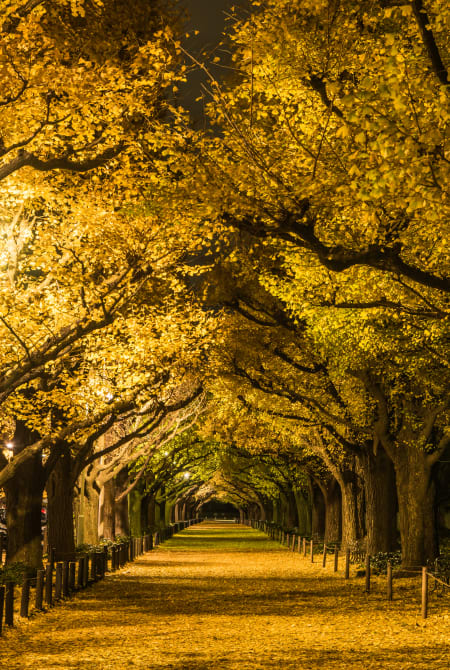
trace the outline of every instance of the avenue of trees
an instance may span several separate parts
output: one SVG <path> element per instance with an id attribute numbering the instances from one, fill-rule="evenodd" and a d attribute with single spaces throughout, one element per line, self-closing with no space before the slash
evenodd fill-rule
<path id="1" fill-rule="evenodd" d="M 0 480 L 7 506 L 8 559 L 37 569 L 42 560 L 40 513 L 44 495 L 48 501 L 48 542 L 63 558 L 74 554 L 76 545 L 136 532 L 198 513 L 204 503 L 216 498 L 233 503 L 240 512 L 350 545 L 363 543 L 371 553 L 401 548 L 404 567 L 421 565 L 439 554 L 438 528 L 448 525 L 450 458 L 448 346 L 449 290 L 447 239 L 449 227 L 450 9 L 444 0 L 288 0 L 253 1 L 251 12 L 231 15 L 225 39 L 229 77 L 218 83 L 202 61 L 179 44 L 183 24 L 178 3 L 156 2 L 6 0 L 0 3 L 2 95 L 0 102 L 0 426 L 4 447 L 0 452 Z M 204 69 L 207 122 L 203 131 L 193 131 L 188 112 L 177 104 L 177 91 L 192 66 Z"/>

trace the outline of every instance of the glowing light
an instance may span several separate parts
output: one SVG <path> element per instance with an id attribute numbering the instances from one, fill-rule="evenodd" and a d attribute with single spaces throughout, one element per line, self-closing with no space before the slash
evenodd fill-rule
<path id="1" fill-rule="evenodd" d="M 190 474 L 189 472 L 185 472 L 183 475 L 184 479 L 186 479 L 186 480 L 190 478 Z"/>
<path id="2" fill-rule="evenodd" d="M 12 450 L 14 449 L 14 445 L 13 442 L 9 442 L 11 441 L 5 443 L 7 444 L 5 445 L 7 449 Z"/>

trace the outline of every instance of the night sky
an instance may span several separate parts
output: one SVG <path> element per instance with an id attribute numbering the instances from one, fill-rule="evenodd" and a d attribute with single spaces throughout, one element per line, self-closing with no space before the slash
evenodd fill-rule
<path id="1" fill-rule="evenodd" d="M 195 30 L 200 31 L 198 35 L 185 40 L 183 45 L 186 50 L 199 60 L 207 62 L 214 76 L 220 80 L 226 70 L 209 63 L 215 55 L 223 55 L 219 47 L 226 20 L 226 14 L 234 6 L 244 7 L 248 0 L 180 0 L 180 4 L 187 8 L 190 18 L 186 26 L 186 32 L 193 34 Z M 181 104 L 190 110 L 195 126 L 204 125 L 203 102 L 195 102 L 195 100 L 202 92 L 201 84 L 206 82 L 206 75 L 197 69 L 189 73 L 188 82 L 181 88 Z M 206 52 L 207 56 L 201 56 Z"/>

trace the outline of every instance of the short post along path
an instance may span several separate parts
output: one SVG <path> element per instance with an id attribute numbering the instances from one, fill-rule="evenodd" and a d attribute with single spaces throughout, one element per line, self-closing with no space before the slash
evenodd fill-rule
<path id="1" fill-rule="evenodd" d="M 30 668 L 34 670 L 124 670 L 130 668 L 170 668 L 174 670 L 265 669 L 328 670 L 386 668 L 398 670 L 447 670 L 449 657 L 448 636 L 450 617 L 442 602 L 424 623 L 420 619 L 419 592 L 415 600 L 405 596 L 388 603 L 380 582 L 370 594 L 363 593 L 360 578 L 345 582 L 341 573 L 336 575 L 271 541 L 262 533 L 247 527 L 225 522 L 205 522 L 180 533 L 160 547 L 44 615 L 38 615 L 9 632 L 0 641 L 0 667 L 15 670 Z"/>

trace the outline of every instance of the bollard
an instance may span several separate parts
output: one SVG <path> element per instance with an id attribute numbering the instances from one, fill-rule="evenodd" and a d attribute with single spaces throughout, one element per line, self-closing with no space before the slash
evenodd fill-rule
<path id="1" fill-rule="evenodd" d="M 311 540 L 310 543 L 310 558 L 312 564 L 314 562 L 313 545 L 313 540 Z"/>
<path id="2" fill-rule="evenodd" d="M 48 563 L 51 565 L 52 573 L 55 565 L 55 557 L 56 551 L 54 547 L 50 547 L 48 553 Z"/>
<path id="3" fill-rule="evenodd" d="M 111 548 L 111 572 L 115 572 L 116 568 L 116 548 L 117 547 L 113 546 Z"/>
<path id="4" fill-rule="evenodd" d="M 345 568 L 344 577 L 345 579 L 349 579 L 350 567 L 350 549 L 348 548 L 346 549 L 345 558 Z"/>
<path id="5" fill-rule="evenodd" d="M 35 603 L 35 609 L 39 611 L 42 610 L 43 597 L 44 581 L 44 574 L 45 576 L 44 570 L 38 570 L 36 580 Z"/>
<path id="6" fill-rule="evenodd" d="M 82 589 L 83 587 L 83 583 L 84 563 L 84 559 L 82 556 L 78 561 L 78 566 L 77 585 L 78 589 Z"/>
<path id="7" fill-rule="evenodd" d="M 1 585 L 3 586 L 0 586 L 0 636 L 2 635 L 3 617 L 5 598 L 5 586 Z"/>
<path id="8" fill-rule="evenodd" d="M 64 561 L 63 565 L 62 578 L 62 594 L 65 598 L 69 596 L 69 561 Z"/>
<path id="9" fill-rule="evenodd" d="M 20 616 L 24 618 L 28 618 L 29 601 L 30 591 L 30 578 L 25 578 L 23 582 L 22 588 L 21 599 Z"/>
<path id="10" fill-rule="evenodd" d="M 47 563 L 45 570 L 45 601 L 47 605 L 52 606 L 52 580 L 53 582 L 52 565 Z"/>
<path id="11" fill-rule="evenodd" d="M 428 613 L 428 578 L 427 567 L 422 567 L 422 591 L 421 606 L 421 610 L 422 618 L 426 620 Z"/>
<path id="12" fill-rule="evenodd" d="M 365 565 L 365 592 L 368 593 L 370 592 L 370 554 L 366 552 Z"/>
<path id="13" fill-rule="evenodd" d="M 88 555 L 85 555 L 83 559 L 83 573 L 82 577 L 83 583 L 83 588 L 87 587 L 89 580 L 89 560 Z"/>
<path id="14" fill-rule="evenodd" d="M 68 582 L 69 592 L 71 592 L 75 591 L 75 583 L 76 567 L 76 563 L 74 562 L 70 562 L 69 565 L 69 577 Z"/>
<path id="15" fill-rule="evenodd" d="M 108 548 L 106 544 L 103 548 L 104 560 L 103 577 L 107 571 L 108 573 Z"/>
<path id="16" fill-rule="evenodd" d="M 307 548 L 306 541 L 306 537 L 304 537 L 303 540 L 303 556 L 306 557 L 306 550 L 307 552 L 306 546 Z"/>
<path id="17" fill-rule="evenodd" d="M 324 568 L 326 567 L 327 551 L 327 547 L 325 543 L 324 542 L 323 552 L 322 563 L 322 567 Z"/>
<path id="18" fill-rule="evenodd" d="M 392 566 L 390 560 L 387 564 L 387 599 L 391 602 L 393 598 L 392 581 Z"/>
<path id="19" fill-rule="evenodd" d="M 338 559 L 339 551 L 337 545 L 335 546 L 334 557 L 334 572 L 337 572 L 338 570 Z"/>
<path id="20" fill-rule="evenodd" d="M 62 568 L 63 568 L 62 563 L 58 562 L 56 565 L 55 580 L 55 600 L 60 600 L 62 596 L 62 575 L 63 571 Z"/>
<path id="21" fill-rule="evenodd" d="M 92 551 L 88 558 L 88 563 L 90 563 L 90 580 L 92 581 L 96 581 L 96 553 Z M 88 576 L 89 574 L 89 566 L 88 568 Z"/>
<path id="22" fill-rule="evenodd" d="M 301 549 L 301 545 L 302 537 L 300 536 L 298 536 L 297 545 L 297 550 L 300 555 Z"/>
<path id="23" fill-rule="evenodd" d="M 14 582 L 6 582 L 5 607 L 5 625 L 12 627 L 14 622 Z"/>

